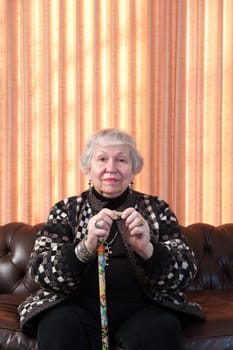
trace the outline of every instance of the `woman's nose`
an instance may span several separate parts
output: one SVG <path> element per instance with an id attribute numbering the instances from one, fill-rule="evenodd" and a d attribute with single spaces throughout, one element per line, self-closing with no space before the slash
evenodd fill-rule
<path id="1" fill-rule="evenodd" d="M 109 172 L 114 172 L 116 169 L 114 160 L 109 160 L 106 165 L 106 171 Z"/>

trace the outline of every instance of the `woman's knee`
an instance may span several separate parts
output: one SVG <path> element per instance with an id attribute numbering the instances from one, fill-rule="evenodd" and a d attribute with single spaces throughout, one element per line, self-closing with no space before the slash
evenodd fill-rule
<path id="1" fill-rule="evenodd" d="M 41 320 L 38 326 L 37 337 L 39 350 L 45 350 L 82 349 L 98 349 L 98 339 L 99 329 L 95 320 L 84 310 L 75 306 L 67 306 L 65 305 L 56 307 L 48 311 Z"/>
<path id="2" fill-rule="evenodd" d="M 146 350 L 154 349 L 156 343 L 156 349 L 168 349 L 170 348 L 179 350 L 183 350 L 183 342 L 182 329 L 179 321 L 177 317 L 171 313 L 159 307 L 152 307 L 145 308 L 145 309 L 135 314 L 122 325 L 116 333 L 115 342 L 129 350 L 136 348 Z"/>

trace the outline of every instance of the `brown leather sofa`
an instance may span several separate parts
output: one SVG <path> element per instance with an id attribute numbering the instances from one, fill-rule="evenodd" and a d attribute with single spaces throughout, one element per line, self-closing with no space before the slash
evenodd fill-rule
<path id="1" fill-rule="evenodd" d="M 191 323 L 184 328 L 185 340 L 185 346 L 186 350 L 233 350 L 233 223 L 215 227 L 211 225 L 202 223 L 197 223 L 183 228 L 183 232 L 196 255 L 198 266 L 198 272 L 196 277 L 192 284 L 187 291 L 188 298 L 193 301 L 200 303 L 204 310 L 206 317 L 206 322 Z M 20 332 L 17 307 L 26 296 L 37 288 L 36 284 L 32 280 L 27 270 L 27 265 L 29 257 L 34 241 L 36 232 L 42 227 L 42 224 L 32 226 L 22 223 L 13 222 L 0 227 L 0 350 L 37 350 L 36 340 L 27 337 Z"/>

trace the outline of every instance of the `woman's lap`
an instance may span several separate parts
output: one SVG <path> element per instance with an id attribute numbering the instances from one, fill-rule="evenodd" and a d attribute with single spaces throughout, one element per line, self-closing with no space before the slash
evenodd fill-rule
<path id="1" fill-rule="evenodd" d="M 80 350 L 101 350 L 101 342 L 100 325 L 83 309 L 76 305 L 59 305 L 47 312 L 40 322 L 38 329 L 38 341 L 40 350 L 56 350 L 71 349 Z M 120 346 L 126 350 L 167 350 L 171 348 L 175 350 L 183 350 L 182 341 L 182 330 L 179 321 L 174 314 L 159 307 L 155 306 L 149 306 L 133 314 L 130 318 L 123 322 L 119 329 L 114 333 L 114 344 Z"/>

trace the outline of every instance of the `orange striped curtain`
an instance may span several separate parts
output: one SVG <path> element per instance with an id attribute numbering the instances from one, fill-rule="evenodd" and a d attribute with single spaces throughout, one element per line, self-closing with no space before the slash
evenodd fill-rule
<path id="1" fill-rule="evenodd" d="M 135 178 L 134 189 L 161 196 L 172 206 L 182 225 L 200 221 L 216 224 L 233 221 L 233 19 L 233 2 L 229 0 L 8 0 L 0 0 L 0 142 L 0 187 L 1 191 L 0 212 L 0 222 L 23 221 L 31 224 L 46 220 L 50 207 L 57 201 L 65 197 L 79 193 L 87 188 L 87 178 L 80 172 L 79 159 L 85 141 L 92 132 L 104 127 L 120 127 L 133 135 L 145 161 L 144 170 Z"/>

